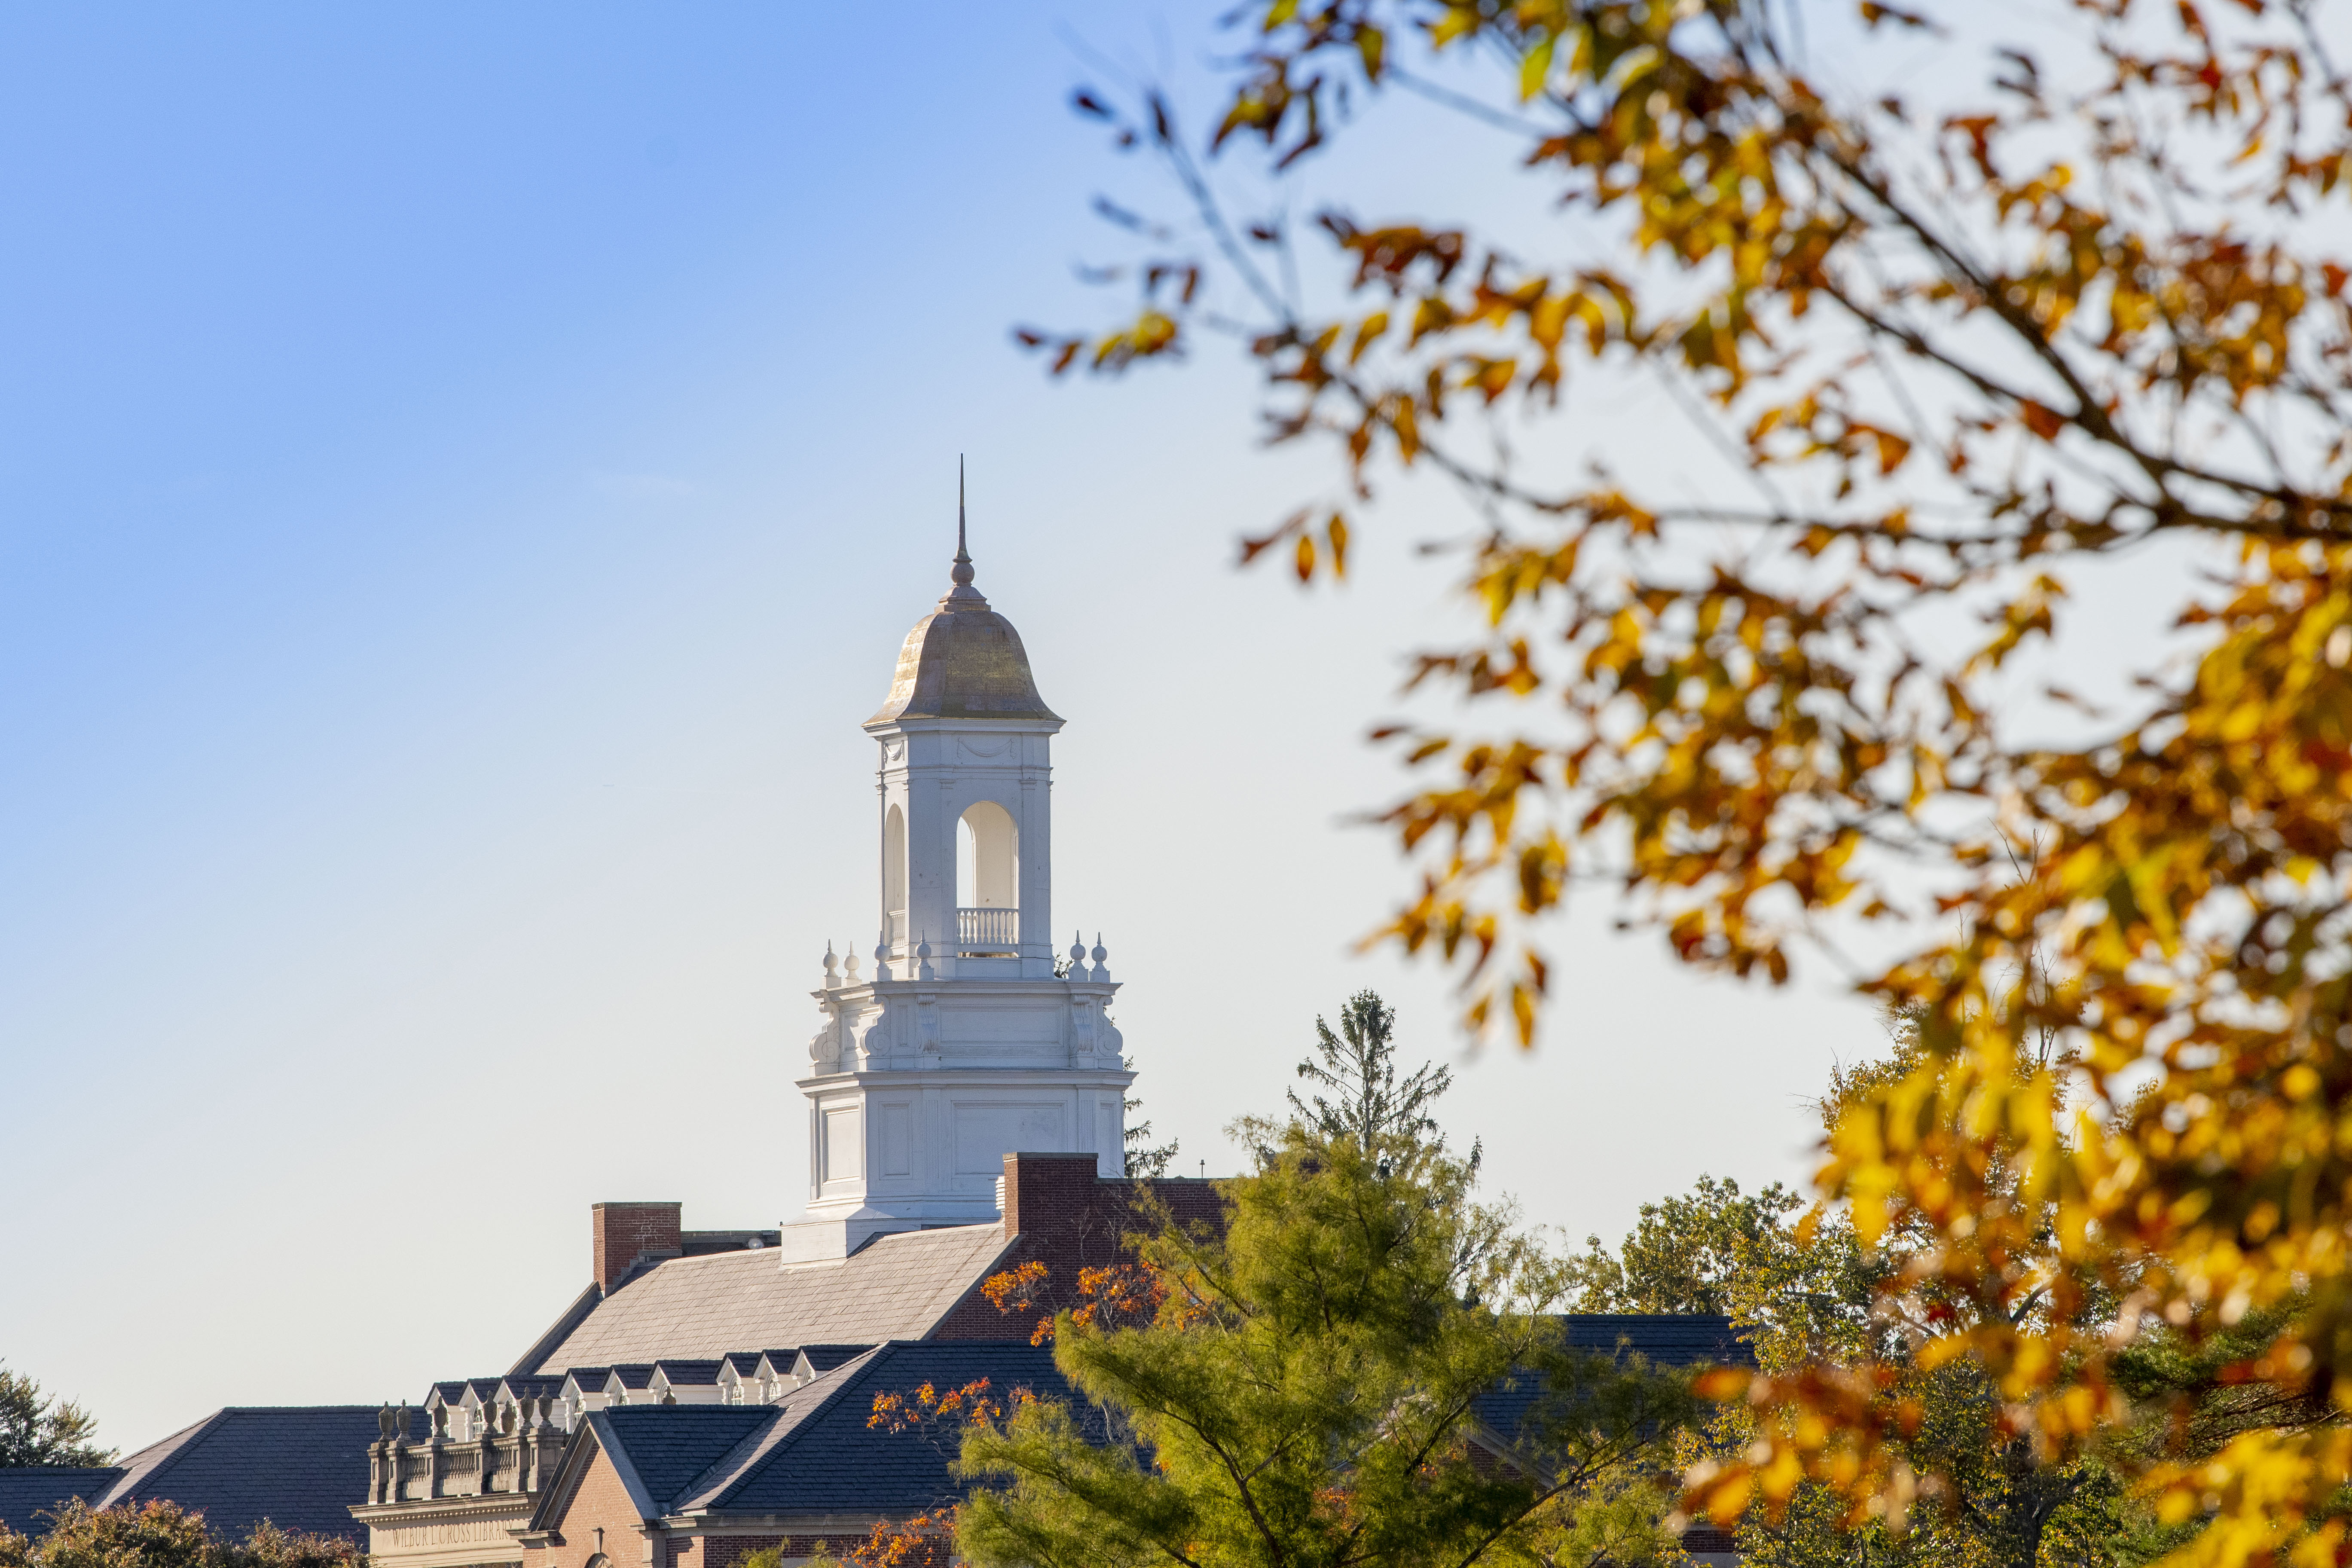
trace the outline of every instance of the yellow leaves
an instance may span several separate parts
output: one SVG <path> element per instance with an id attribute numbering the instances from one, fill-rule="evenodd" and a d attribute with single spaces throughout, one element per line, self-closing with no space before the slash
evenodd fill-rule
<path id="1" fill-rule="evenodd" d="M 1097 343 L 1093 356 L 1094 366 L 1099 370 L 1121 370 L 1137 360 L 1167 353 L 1177 346 L 1180 330 L 1174 319 L 1160 310 L 1148 309 L 1125 331 L 1104 337 Z"/>
<path id="2" fill-rule="evenodd" d="M 1407 346 L 1416 345 L 1429 333 L 1441 331 L 1453 324 L 1456 318 L 1450 305 L 1440 296 L 1427 295 L 1417 301 L 1414 310 Z"/>
<path id="3" fill-rule="evenodd" d="M 1916 1424 L 1916 1407 L 1907 1401 L 1885 1399 L 1877 1374 L 1811 1364 L 1786 1374 L 1743 1373 L 1719 1368 L 1702 1374 L 1695 1385 L 1703 1397 L 1727 1403 L 1744 1400 L 1757 1423 L 1758 1437 L 1744 1452 L 1727 1461 L 1706 1461 L 1693 1467 L 1685 1477 L 1684 1510 L 1726 1526 L 1736 1523 L 1759 1500 L 1768 1518 L 1779 1519 L 1804 1480 L 1822 1482 L 1846 1495 L 1874 1495 L 1896 1500 L 1889 1523 L 1901 1528 L 1901 1513 L 1916 1489 L 1908 1467 L 1888 1459 L 1877 1440 Z M 1871 1509 L 1857 1503 L 1850 1517 L 1853 1523 L 1870 1516 Z"/>
<path id="4" fill-rule="evenodd" d="M 2053 604 L 2067 595 L 2063 584 L 2045 574 L 2037 574 L 2014 597 L 1984 616 L 1999 627 L 1997 634 L 1970 656 L 1964 668 L 1972 676 L 2000 668 L 2009 655 L 2032 636 L 2050 637 L 2054 631 Z"/>
<path id="5" fill-rule="evenodd" d="M 1420 453 L 1421 444 L 1414 399 L 1409 396 L 1398 396 L 1389 409 L 1390 423 L 1397 440 L 1400 458 L 1409 466 Z"/>
<path id="6" fill-rule="evenodd" d="M 1573 303 L 1570 296 L 1565 292 L 1547 294 L 1530 311 L 1528 330 L 1530 337 L 1546 350 L 1556 350 L 1561 343 L 1563 330 Z"/>
<path id="7" fill-rule="evenodd" d="M 1774 982 L 1832 910 L 1915 917 L 1911 951 L 1865 988 L 1920 1021 L 1924 1061 L 1839 1115 L 1821 1177 L 1864 1239 L 1907 1248 L 1880 1303 L 1919 1335 L 1926 1364 L 1975 1358 L 1999 1381 L 2012 1428 L 2056 1455 L 2115 1419 L 2109 1331 L 2089 1302 L 2126 1298 L 2197 1334 L 2311 1286 L 2352 1294 L 2352 272 L 2300 205 L 2352 169 L 2341 108 L 2310 96 L 2330 73 L 2274 34 L 2255 53 L 2146 10 L 2084 12 L 2116 78 L 2068 100 L 2107 142 L 2069 141 L 2025 66 L 1993 109 L 1914 132 L 1845 113 L 1726 33 L 1733 7 L 1433 5 L 1426 37 L 1440 48 L 1486 32 L 1506 62 L 1488 84 L 1496 103 L 1561 95 L 1577 111 L 1530 156 L 1579 235 L 1629 236 L 1621 273 L 1528 266 L 1469 230 L 1325 224 L 1363 299 L 1328 321 L 1277 324 L 1258 342 L 1285 437 L 1337 432 L 1348 493 L 1369 499 L 1384 458 L 1462 477 L 1496 528 L 1460 582 L 1486 626 L 1416 660 L 1413 682 L 1508 715 L 1490 734 L 1402 736 L 1413 784 L 1385 818 L 1418 878 L 1381 939 L 1462 964 L 1469 1024 L 1533 1038 L 1549 981 L 1526 934 L 1605 847 L 1624 915 L 1695 966 Z M 2071 715 L 2050 744 L 2019 744 L 1992 702 L 2017 652 L 2058 631 L 2061 558 L 2117 551 L 2162 532 L 2247 540 L 2242 565 L 2186 621 L 2197 668 L 2145 689 L 2147 721 L 2126 734 Z M 1542 485 L 1570 464 L 1486 462 L 1476 438 L 1544 410 L 1574 356 L 1664 376 L 1713 405 L 1771 499 L 1658 468 Z M 1804 1476 L 1899 1517 L 1912 1483 L 1885 1446 L 1919 1417 L 1864 1369 L 1813 1368 L 1814 1379 L 1724 1385 L 1769 1427 L 1762 1448 L 1693 1484 L 1693 1503 L 1723 1514 L 1782 1501 Z M 1296 149 L 1340 75 L 1381 76 L 1397 9 L 1268 8 L 1265 55 L 1236 86 L 1230 122 Z M 2319 1450 L 2288 1445 L 2236 1454 L 2162 1495 L 2181 1521 L 2212 1517 L 2212 1561 L 2301 1552 L 2321 1535 L 2261 1522 L 2324 1492 Z M 2162 225 L 2106 199 L 2169 179 L 2137 125 L 2224 136 L 2260 224 L 2199 193 Z M 2352 1381 L 2352 1310 L 2330 1306 L 2250 1379 Z M 1345 569 L 1353 518 L 1315 508 L 1266 537 L 1301 575 Z M 1178 349 L 1186 308 L 1169 300 L 1166 321 L 1092 347 L 1106 368 Z M 1990 602 L 1987 626 L 1956 654 L 1916 647 L 1908 628 Z M 2237 422 L 2215 438 L 2172 414 L 2194 406 Z M 1919 240 L 1936 231 L 1968 236 L 1973 266 Z M 1866 24 L 1915 26 L 1919 16 L 1872 0 Z"/>
<path id="8" fill-rule="evenodd" d="M 1243 558 L 1245 563 L 1283 537 L 1293 537 L 1292 563 L 1296 576 L 1302 584 L 1312 580 L 1319 560 L 1328 559 L 1333 577 L 1344 579 L 1350 532 L 1343 513 L 1336 510 L 1329 514 L 1324 525 L 1323 542 L 1319 550 L 1313 531 L 1307 526 L 1307 512 L 1294 513 L 1280 531 L 1265 538 L 1244 542 Z"/>
<path id="9" fill-rule="evenodd" d="M 1526 50 L 1521 58 L 1519 72 L 1519 98 L 1522 102 L 1531 100 L 1544 91 L 1549 75 L 1556 42 L 1554 35 L 1545 33 Z"/>
<path id="10" fill-rule="evenodd" d="M 2264 1561 L 2335 1567 L 2345 1532 L 2341 1517 L 2318 1518 L 2324 1509 L 2333 1513 L 2331 1492 L 2352 1478 L 2352 1438 L 2339 1428 L 2306 1433 L 2256 1432 L 2236 1437 L 2208 1463 L 2193 1466 L 2160 1466 L 2150 1473 L 2143 1486 L 2164 1523 L 2176 1526 L 2204 1518 L 2208 1525 L 2166 1562 L 2188 1568 L 2219 1568 Z"/>
<path id="11" fill-rule="evenodd" d="M 1717 1402 L 1726 1402 L 1744 1396 L 1754 1375 L 1745 1368 L 1719 1366 L 1707 1368 L 1694 1379 L 1693 1387 L 1698 1397 Z"/>
<path id="12" fill-rule="evenodd" d="M 1433 47 L 1442 49 L 1450 43 L 1476 31 L 1482 23 L 1478 8 L 1473 4 L 1454 4 L 1447 5 L 1428 29 Z"/>

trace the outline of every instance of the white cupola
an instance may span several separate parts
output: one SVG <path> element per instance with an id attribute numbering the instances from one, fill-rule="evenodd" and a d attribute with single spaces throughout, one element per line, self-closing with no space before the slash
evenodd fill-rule
<path id="1" fill-rule="evenodd" d="M 1124 1173 L 1124 1094 L 1133 1078 L 1106 1010 L 1116 990 L 1100 942 L 1056 963 L 1051 921 L 1051 740 L 1064 723 L 1040 699 L 1019 635 L 974 587 L 961 500 L 951 589 L 907 637 L 887 698 L 863 727 L 877 742 L 879 917 L 871 975 L 861 976 L 855 947 L 843 961 L 828 948 L 818 1000 L 824 1022 L 810 1043 L 810 1075 L 798 1084 L 809 1100 L 811 1163 L 807 1217 L 782 1228 L 784 1266 L 843 1258 L 882 1233 L 996 1221 L 1003 1157 L 1010 1152 L 1093 1152 L 1104 1176 Z"/>

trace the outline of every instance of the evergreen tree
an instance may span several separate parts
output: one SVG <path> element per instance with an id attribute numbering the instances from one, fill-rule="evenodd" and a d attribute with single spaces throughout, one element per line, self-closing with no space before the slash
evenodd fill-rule
<path id="1" fill-rule="evenodd" d="M 1165 1144 L 1154 1145 L 1149 1142 L 1153 1129 L 1152 1121 L 1145 1121 L 1129 1122 L 1124 1134 L 1124 1174 L 1130 1179 L 1150 1179 L 1163 1176 L 1179 1152 L 1181 1140 L 1171 1139 Z M 1140 1110 L 1140 1099 L 1129 1098 L 1124 1101 L 1125 1109 L 1129 1114 Z"/>
<path id="2" fill-rule="evenodd" d="M 1321 1138 L 1350 1142 L 1368 1153 L 1388 1139 L 1416 1141 L 1437 1134 L 1437 1124 L 1428 1110 L 1451 1086 L 1450 1068 L 1426 1063 L 1398 1083 L 1392 1034 L 1396 1013 L 1369 988 L 1351 996 L 1340 1011 L 1340 1028 L 1337 1037 L 1320 1016 L 1317 1016 L 1317 1058 L 1298 1063 L 1296 1075 L 1329 1091 L 1330 1099 L 1316 1092 L 1304 1101 L 1295 1089 L 1286 1095 L 1295 1117 Z M 1475 1170 L 1480 1157 L 1475 1146 L 1468 1164 Z"/>
<path id="3" fill-rule="evenodd" d="M 38 1466 L 94 1467 L 110 1464 L 115 1452 L 91 1441 L 97 1419 L 74 1404 L 47 1399 L 33 1378 L 0 1367 L 0 1468 Z"/>
<path id="4" fill-rule="evenodd" d="M 1223 1234 L 1167 1225 L 1139 1245 L 1137 1264 L 1081 1286 L 1108 1310 L 1064 1311 L 1054 1322 L 1056 1362 L 1084 1403 L 1014 1398 L 964 1431 L 961 1473 L 993 1483 L 962 1506 L 955 1547 L 976 1568 L 1109 1568 L 1386 1564 L 1473 1568 L 1487 1563 L 1665 1563 L 1680 1554 L 1659 1523 L 1672 1506 L 1664 1478 L 1675 1436 L 1696 1416 L 1686 1374 L 1568 1348 L 1556 1315 L 1571 1281 L 1560 1261 L 1516 1227 L 1511 1211 L 1475 1202 L 1470 1162 L 1447 1154 L 1422 1110 L 1442 1084 L 1417 1074 L 1408 1092 L 1384 1089 L 1385 1011 L 1369 995 L 1350 1004 L 1367 1073 L 1391 1098 L 1352 1100 L 1335 1131 L 1310 1110 L 1283 1126 L 1255 1119 L 1234 1128 L 1259 1168 L 1223 1187 L 1231 1206 Z"/>

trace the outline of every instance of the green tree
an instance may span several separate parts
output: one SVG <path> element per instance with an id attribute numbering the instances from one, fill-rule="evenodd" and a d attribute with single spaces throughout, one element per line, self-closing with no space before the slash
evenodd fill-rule
<path id="1" fill-rule="evenodd" d="M 350 1540 L 338 1536 L 325 1536 L 283 1530 L 266 1519 L 252 1529 L 243 1541 L 232 1544 L 217 1542 L 207 1568 L 363 1568 L 368 1559 Z"/>
<path id="2" fill-rule="evenodd" d="M 1767 1373 L 1788 1373 L 1810 1364 L 1881 1368 L 1887 1379 L 1875 1396 L 1885 1408 L 1913 1413 L 1891 1446 L 1914 1473 L 1938 1476 L 1940 1487 L 1894 1530 L 1883 1517 L 1856 1520 L 1835 1491 L 1817 1482 L 1801 1485 L 1777 1519 L 1747 1518 L 1738 1532 L 1744 1559 L 1763 1568 L 1849 1568 L 1863 1561 L 1885 1568 L 2031 1568 L 2040 1561 L 2087 1567 L 2145 1562 L 2153 1515 L 2126 1507 L 2114 1468 L 2093 1458 L 2052 1467 L 1999 1426 L 1999 1393 L 1979 1364 L 1964 1357 L 1935 1368 L 1918 1364 L 1902 1324 L 1874 1319 L 1877 1285 L 1902 1237 L 1865 1252 L 1843 1219 L 1823 1215 L 1801 1237 L 1796 1216 L 1802 1203 L 1776 1184 L 1748 1194 L 1735 1182 L 1703 1176 L 1691 1192 L 1642 1205 L 1635 1227 L 1613 1251 L 1593 1238 L 1576 1263 L 1581 1307 L 1589 1310 L 1725 1312 L 1733 1318 Z M 1724 1409 L 1686 1455 L 1738 1453 L 1756 1439 L 1756 1420 L 1745 1405 Z M 1887 1068 L 1871 1067 L 1840 1074 L 1839 1084 L 1850 1093 Z"/>
<path id="3" fill-rule="evenodd" d="M 1886 1568 L 2022 1568 L 2036 1563 L 2121 1568 L 2151 1562 L 2192 1538 L 2193 1526 L 2163 1523 L 2147 1501 L 2128 1496 L 2125 1479 L 2159 1450 L 2208 1458 L 2246 1432 L 2302 1427 L 2330 1419 L 2329 1401 L 2320 1390 L 2290 1394 L 2244 1373 L 2287 1325 L 2293 1304 L 2249 1315 L 2226 1333 L 2194 1340 L 2168 1326 L 2149 1329 L 2116 1358 L 2116 1377 L 2133 1405 L 2094 1452 L 2054 1460 L 2002 1426 L 2000 1389 L 1979 1362 L 1966 1355 L 1924 1365 L 1916 1351 L 1938 1316 L 1968 1307 L 1925 1288 L 1889 1300 L 1882 1284 L 1906 1272 L 1935 1236 L 1916 1223 L 1894 1227 L 1865 1251 L 1842 1215 L 1822 1214 L 1801 1237 L 1798 1199 L 1775 1184 L 1748 1194 L 1736 1183 L 1703 1176 L 1691 1192 L 1642 1205 L 1635 1228 L 1613 1250 L 1594 1238 L 1575 1263 L 1580 1307 L 1590 1310 L 1720 1311 L 1733 1316 L 1768 1373 L 1792 1373 L 1808 1365 L 1873 1369 L 1885 1380 L 1874 1397 L 1884 1410 L 1909 1406 L 1913 1420 L 1888 1439 L 1911 1473 L 1937 1479 L 1897 1531 L 1882 1518 L 1854 1519 L 1845 1500 L 1818 1481 L 1799 1486 L 1780 1518 L 1743 1520 L 1738 1539 L 1748 1562 L 1775 1568 L 1847 1568 L 1862 1561 Z M 1922 1048 L 1909 1022 L 1896 1019 L 1889 1057 L 1837 1071 L 1820 1110 L 1826 1127 L 1853 1101 L 1914 1071 Z M 1742 1405 L 1723 1412 L 1693 1452 L 1738 1453 L 1756 1437 L 1750 1412 Z"/>
<path id="4" fill-rule="evenodd" d="M 1588 1252 L 1578 1260 L 1580 1309 L 1593 1312 L 1731 1313 L 1769 1276 L 1777 1280 L 1786 1254 L 1795 1252 L 1784 1218 L 1805 1205 L 1802 1200 L 1776 1182 L 1752 1195 L 1743 1194 L 1738 1183 L 1703 1174 L 1691 1193 L 1641 1205 L 1635 1227 L 1613 1254 L 1595 1237 L 1588 1237 Z"/>
<path id="5" fill-rule="evenodd" d="M 987 1482 L 961 1509 L 957 1546 L 979 1568 L 1110 1568 L 1114 1565 L 1423 1565 L 1663 1563 L 1677 1554 L 1660 1522 L 1672 1505 L 1662 1468 L 1697 1409 L 1686 1374 L 1567 1348 L 1555 1315 L 1570 1280 L 1560 1262 L 1516 1228 L 1510 1211 L 1475 1201 L 1472 1167 L 1428 1133 L 1422 1097 L 1329 1133 L 1306 1121 L 1242 1122 L 1234 1132 L 1260 1153 L 1255 1173 L 1223 1185 L 1230 1222 L 1221 1235 L 1167 1225 L 1138 1243 L 1138 1261 L 1117 1287 L 1144 1310 L 1123 1316 L 1065 1312 L 1055 1321 L 1055 1360 L 1084 1402 L 1021 1399 L 965 1429 L 961 1469 Z M 1369 1062 L 1384 1009 L 1353 1008 Z M 1504 1416 L 1488 1402 L 1499 1388 L 1526 1405 L 1524 1417 Z"/>
<path id="6" fill-rule="evenodd" d="M 0 1528 L 0 1568 L 363 1568 L 366 1557 L 347 1539 L 285 1531 L 264 1520 L 238 1542 L 211 1533 L 203 1514 L 160 1499 L 141 1505 L 95 1509 L 75 1499 L 56 1510 L 47 1531 L 36 1538 Z"/>
<path id="7" fill-rule="evenodd" d="M 1171 1138 L 1166 1144 L 1153 1144 L 1150 1141 L 1154 1127 L 1150 1121 L 1129 1121 L 1124 1132 L 1124 1174 L 1129 1178 L 1150 1179 L 1164 1175 L 1179 1152 L 1181 1140 Z M 1125 1100 L 1125 1110 L 1131 1114 L 1141 1109 L 1140 1099 L 1129 1098 Z"/>
<path id="8" fill-rule="evenodd" d="M 0 1542 L 0 1562 L 33 1568 L 210 1568 L 215 1544 L 206 1531 L 203 1516 L 168 1501 L 151 1501 L 140 1507 L 94 1510 L 76 1499 L 57 1510 L 50 1529 L 36 1540 L 21 1536 Z"/>
<path id="9" fill-rule="evenodd" d="M 33 1378 L 0 1367 L 0 1468 L 39 1466 L 95 1467 L 111 1463 L 115 1451 L 92 1442 L 97 1420 L 77 1405 L 46 1398 Z"/>
<path id="10" fill-rule="evenodd" d="M 1451 1069 L 1426 1062 L 1400 1083 L 1396 1079 L 1394 1034 L 1395 1012 L 1369 988 L 1351 996 L 1341 1009 L 1339 1035 L 1318 1016 L 1316 1058 L 1297 1064 L 1297 1076 L 1326 1089 L 1303 1101 L 1295 1089 L 1286 1094 L 1293 1116 L 1324 1139 L 1350 1141 L 1368 1152 L 1390 1140 L 1414 1142 L 1437 1135 L 1437 1123 L 1428 1110 L 1451 1086 Z M 1475 1147 L 1469 1163 L 1474 1170 L 1479 1160 Z"/>

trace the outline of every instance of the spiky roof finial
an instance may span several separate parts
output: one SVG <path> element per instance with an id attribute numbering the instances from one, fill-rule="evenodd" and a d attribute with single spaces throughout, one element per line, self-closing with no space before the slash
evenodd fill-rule
<path id="1" fill-rule="evenodd" d="M 958 548 L 950 575 L 959 589 L 969 587 L 974 578 L 974 572 L 966 544 L 966 528 L 964 464 L 962 455 L 959 456 L 959 501 Z"/>

